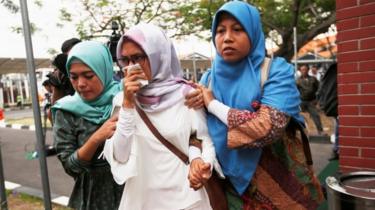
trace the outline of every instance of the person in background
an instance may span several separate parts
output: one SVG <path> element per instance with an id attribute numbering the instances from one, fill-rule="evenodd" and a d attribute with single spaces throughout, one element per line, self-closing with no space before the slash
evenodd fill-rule
<path id="1" fill-rule="evenodd" d="M 265 42 L 259 12 L 253 5 L 240 1 L 231 1 L 226 3 L 216 12 L 212 26 L 212 36 L 216 50 L 216 55 L 211 69 L 204 74 L 201 80 L 201 93 L 198 91 L 194 94 L 203 94 L 205 106 L 208 112 L 208 128 L 215 147 L 217 157 L 228 181 L 226 188 L 230 210 L 255 209 L 316 209 L 323 200 L 323 196 L 319 182 L 312 169 L 309 154 L 304 149 L 302 138 L 304 120 L 299 114 L 299 108 L 300 100 L 294 77 L 294 68 L 282 58 L 275 57 L 271 62 L 268 77 L 261 88 L 261 71 L 265 58 Z M 195 102 L 188 95 L 186 103 L 189 107 Z"/>
<path id="2" fill-rule="evenodd" d="M 46 94 L 47 94 L 49 95 L 48 97 L 50 97 L 51 92 L 52 94 L 52 84 L 51 84 L 49 79 L 45 79 L 47 80 L 43 81 L 42 85 L 45 89 L 46 90 Z M 47 99 L 47 95 L 46 96 Z M 48 78 L 48 75 L 47 76 Z"/>
<path id="3" fill-rule="evenodd" d="M 45 79 L 47 80 L 43 81 L 42 85 L 46 91 L 45 95 L 44 93 L 44 97 L 43 104 L 42 102 L 45 124 L 47 121 L 48 118 L 52 124 L 49 110 L 50 110 L 51 104 L 52 87 L 53 87 L 50 81 L 50 79 Z M 48 78 L 48 75 L 47 76 Z"/>
<path id="4" fill-rule="evenodd" d="M 309 75 L 314 77 L 320 82 L 322 74 L 317 65 L 312 65 L 309 71 Z"/>
<path id="5" fill-rule="evenodd" d="M 120 82 L 124 77 L 123 70 L 118 70 L 120 71 L 116 71 L 114 75 L 114 80 Z"/>
<path id="6" fill-rule="evenodd" d="M 129 29 L 118 43 L 117 56 L 120 65 L 126 69 L 123 92 L 118 94 L 113 102 L 120 107 L 119 118 L 114 136 L 105 143 L 104 154 L 111 166 L 114 177 L 118 184 L 126 183 L 120 206 L 120 210 L 170 210 L 174 209 L 195 210 L 210 210 L 211 206 L 205 189 L 201 188 L 211 175 L 212 168 L 220 169 L 216 161 L 214 147 L 208 134 L 205 116 L 203 110 L 190 110 L 183 103 L 184 94 L 194 89 L 182 79 L 182 72 L 179 61 L 172 43 L 158 26 L 141 23 Z M 177 156 L 158 140 L 148 128 L 142 118 L 136 110 L 136 106 L 143 110 L 157 130 L 173 145 L 188 156 L 190 160 L 190 167 L 181 161 Z M 202 141 L 202 152 L 194 147 L 188 147 L 191 140 L 196 141 Z M 131 70 L 130 65 L 139 64 L 139 69 Z M 191 181 L 195 190 L 189 187 L 188 176 Z"/>
<path id="7" fill-rule="evenodd" d="M 319 88 L 319 81 L 314 77 L 309 75 L 308 72 L 309 70 L 307 65 L 305 64 L 304 64 L 300 66 L 299 71 L 301 72 L 301 76 L 296 81 L 299 92 L 300 90 L 301 103 L 300 107 L 301 107 L 302 112 L 308 112 L 314 123 L 316 127 L 319 136 L 320 135 L 324 135 L 321 119 L 318 111 L 316 106 L 317 104 L 317 92 Z"/>
<path id="8" fill-rule="evenodd" d="M 63 97 L 69 95 L 73 95 L 75 91 L 69 79 L 65 65 L 66 65 L 68 55 L 61 53 L 56 56 L 53 61 L 52 64 L 55 68 L 53 73 L 49 75 L 50 82 L 52 85 L 52 99 L 51 101 L 53 105 L 57 100 L 58 100 Z"/>
<path id="9" fill-rule="evenodd" d="M 64 54 L 68 55 L 69 51 L 71 50 L 73 46 L 81 42 L 81 40 L 77 38 L 70 38 L 72 39 L 65 40 L 62 45 L 61 48 L 61 52 Z"/>
<path id="10" fill-rule="evenodd" d="M 44 93 L 44 98 L 42 103 L 43 111 L 43 138 L 45 141 L 47 130 L 47 126 L 48 128 L 47 121 L 49 120 L 51 125 L 53 124 L 52 121 L 50 109 L 51 105 L 51 99 L 53 88 L 53 84 L 52 86 L 51 81 L 48 77 L 42 84 L 42 85 L 46 91 L 45 95 Z M 54 147 L 48 144 L 45 144 L 45 155 L 47 156 L 51 156 L 56 154 Z M 38 153 L 36 149 L 33 154 L 34 157 L 36 158 L 38 155 Z M 46 76 L 49 77 L 49 75 Z"/>
<path id="11" fill-rule="evenodd" d="M 21 109 L 23 109 L 23 100 L 20 92 L 19 96 L 18 94 L 16 98 L 17 106 L 18 107 Z"/>
<path id="12" fill-rule="evenodd" d="M 116 127 L 117 117 L 110 118 L 113 97 L 121 90 L 121 85 L 113 80 L 113 64 L 111 56 L 108 49 L 103 43 L 92 41 L 79 42 L 69 53 L 66 66 L 68 75 L 76 94 L 66 96 L 60 99 L 52 106 L 54 145 L 56 149 L 57 155 L 66 173 L 74 178 L 75 184 L 72 193 L 70 197 L 68 206 L 77 210 L 117 210 L 123 189 L 123 186 L 117 185 L 112 176 L 108 162 L 98 157 L 103 149 L 105 140 L 111 137 Z"/>
<path id="13" fill-rule="evenodd" d="M 334 137 L 335 138 L 334 143 L 332 150 L 332 154 L 329 160 L 335 160 L 339 158 L 339 124 L 338 107 L 337 84 L 337 63 L 332 63 L 326 71 L 322 78 L 319 89 L 318 93 L 318 97 L 320 109 L 324 112 L 326 116 L 335 118 Z"/>
<path id="14" fill-rule="evenodd" d="M 53 59 L 52 64 L 54 68 L 53 72 L 47 75 L 50 84 L 52 89 L 51 94 L 51 105 L 55 104 L 56 101 L 65 96 L 74 94 L 74 88 L 73 88 L 67 75 L 67 71 L 65 66 L 67 61 L 68 54 L 72 47 L 78 43 L 82 41 L 76 38 L 72 38 L 63 42 L 61 49 L 62 53 L 59 54 Z M 50 108 L 47 110 L 48 116 L 48 117 L 52 123 Z"/>

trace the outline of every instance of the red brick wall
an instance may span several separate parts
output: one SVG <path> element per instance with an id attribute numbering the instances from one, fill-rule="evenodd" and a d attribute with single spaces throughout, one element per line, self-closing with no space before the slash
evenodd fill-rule
<path id="1" fill-rule="evenodd" d="M 341 171 L 346 172 L 358 170 L 375 170 L 375 0 L 336 0 L 336 20 L 338 32 L 337 38 L 338 46 L 338 91 L 339 103 L 340 165 Z"/>

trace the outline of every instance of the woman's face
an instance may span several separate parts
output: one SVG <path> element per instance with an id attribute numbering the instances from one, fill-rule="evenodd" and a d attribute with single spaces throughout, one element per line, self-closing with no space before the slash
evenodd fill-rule
<path id="1" fill-rule="evenodd" d="M 98 77 L 86 64 L 80 63 L 72 63 L 70 69 L 70 80 L 74 89 L 77 91 L 81 98 L 82 98 L 87 101 L 91 101 L 97 98 L 102 92 L 104 88 L 102 83 L 100 79 Z"/>
<path id="2" fill-rule="evenodd" d="M 246 32 L 239 22 L 233 17 L 227 13 L 223 13 L 219 18 L 218 25 L 216 29 L 215 42 L 218 53 L 222 56 L 225 61 L 230 62 L 236 62 L 242 59 L 249 54 L 251 46 L 249 38 Z"/>
<path id="3" fill-rule="evenodd" d="M 150 81 L 152 77 L 150 64 L 147 56 L 141 48 L 140 46 L 135 43 L 131 41 L 125 41 L 123 44 L 122 50 L 121 52 L 122 58 L 119 58 L 124 62 L 126 66 L 131 65 L 133 65 L 137 63 L 141 66 L 144 73 L 149 81 Z"/>

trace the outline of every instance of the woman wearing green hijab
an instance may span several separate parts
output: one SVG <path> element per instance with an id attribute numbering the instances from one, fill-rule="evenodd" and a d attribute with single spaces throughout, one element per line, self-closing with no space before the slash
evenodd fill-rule
<path id="1" fill-rule="evenodd" d="M 73 96 L 67 96 L 59 100 L 52 108 L 54 127 L 53 125 L 54 143 L 58 157 L 67 173 L 75 179 L 75 185 L 69 201 L 69 207 L 80 210 L 90 210 L 117 209 L 121 197 L 123 186 L 117 185 L 113 179 L 111 174 L 109 165 L 105 160 L 98 158 L 103 148 L 105 140 L 112 136 L 115 129 L 117 118 L 115 117 L 110 118 L 112 107 L 112 100 L 115 94 L 120 91 L 121 85 L 113 80 L 113 65 L 111 55 L 108 49 L 103 44 L 93 41 L 88 41 L 80 43 L 73 47 L 69 54 L 66 66 L 71 83 L 76 92 Z"/>

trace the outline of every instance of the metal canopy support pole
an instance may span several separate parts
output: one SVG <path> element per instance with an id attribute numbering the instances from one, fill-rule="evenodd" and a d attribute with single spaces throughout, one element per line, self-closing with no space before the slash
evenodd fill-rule
<path id="1" fill-rule="evenodd" d="M 193 55 L 193 70 L 194 78 L 194 82 L 199 82 L 197 76 L 196 61 L 195 55 Z"/>
<path id="2" fill-rule="evenodd" d="M 37 84 L 35 71 L 35 67 L 31 37 L 30 25 L 28 15 L 27 3 L 26 0 L 20 0 L 21 11 L 22 15 L 23 29 L 25 41 L 26 50 L 27 58 L 26 62 L 27 64 L 27 68 L 30 80 L 32 99 L 32 103 L 34 118 L 36 132 L 37 142 L 37 147 L 40 165 L 44 199 L 44 206 L 46 210 L 51 210 L 51 197 L 50 192 L 48 175 L 46 158 L 45 154 L 45 150 L 42 127 L 40 110 L 38 98 L 37 88 Z"/>
<path id="3" fill-rule="evenodd" d="M 295 73 L 297 72 L 298 68 L 297 63 L 298 65 L 298 59 L 297 44 L 297 31 L 296 27 L 293 27 L 293 31 L 294 43 L 294 47 L 295 63 Z"/>
<path id="4" fill-rule="evenodd" d="M 3 210 L 8 210 L 7 200 L 6 195 L 5 184 L 5 180 L 3 170 L 3 165 L 1 149 L 1 142 L 0 144 L 0 194 L 1 200 L 0 209 Z"/>

